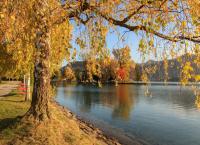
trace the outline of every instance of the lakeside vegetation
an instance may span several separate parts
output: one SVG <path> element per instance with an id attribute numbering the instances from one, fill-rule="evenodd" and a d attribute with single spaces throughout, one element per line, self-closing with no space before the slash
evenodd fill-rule
<path id="1" fill-rule="evenodd" d="M 113 52 L 114 57 L 113 59 L 109 53 L 105 57 L 93 59 L 91 56 L 90 52 L 85 56 L 85 60 L 83 61 L 69 63 L 69 64 L 61 69 L 61 74 L 60 78 L 58 77 L 57 76 L 58 81 L 59 79 L 63 79 L 69 81 L 74 81 L 88 83 L 98 82 L 121 81 L 127 81 L 131 79 L 134 80 L 136 79 L 135 70 L 136 65 L 134 61 L 131 58 L 131 51 L 129 47 L 128 46 L 123 48 L 118 49 L 114 49 Z"/>
<path id="2" fill-rule="evenodd" d="M 145 83 L 150 83 L 151 81 L 158 82 L 180 82 L 180 84 L 188 84 L 192 82 L 197 84 L 200 80 L 200 69 L 196 63 L 193 62 L 198 58 L 195 55 L 187 54 L 171 59 L 163 61 L 163 60 L 158 61 L 150 60 L 144 63 L 135 63 L 131 58 L 130 54 L 130 50 L 131 49 L 127 48 L 127 52 L 126 58 L 130 58 L 122 63 L 123 59 L 116 59 L 117 55 L 113 59 L 110 55 L 109 57 L 94 61 L 88 61 L 87 59 L 83 61 L 78 61 L 70 62 L 65 66 L 61 68 L 61 75 L 54 78 L 57 80 L 65 80 L 69 82 L 88 83 L 95 82 L 99 81 L 103 83 L 113 83 L 116 81 L 123 83 L 135 82 L 136 81 L 141 81 Z M 183 70 L 187 69 L 188 66 L 194 76 L 189 77 L 191 78 L 185 79 L 183 77 L 185 72 Z M 87 65 L 93 66 L 95 68 L 91 70 L 87 69 Z M 123 51 L 124 47 L 120 49 L 116 49 L 120 52 Z M 184 65 L 189 61 L 191 66 Z M 123 53 L 121 53 L 121 58 L 125 57 Z M 166 70 L 167 65 L 170 67 Z M 123 64 L 120 68 L 119 64 Z"/>

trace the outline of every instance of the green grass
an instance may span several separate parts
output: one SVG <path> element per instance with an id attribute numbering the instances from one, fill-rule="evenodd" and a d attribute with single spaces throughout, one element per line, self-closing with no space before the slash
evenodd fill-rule
<path id="1" fill-rule="evenodd" d="M 4 97 L 0 98 L 0 139 L 1 137 L 1 136 L 6 140 L 12 137 L 13 133 L 13 130 L 9 127 L 12 123 L 12 125 L 18 122 L 19 119 L 18 116 L 21 116 L 25 114 L 28 109 L 30 105 L 30 102 L 24 102 L 24 97 L 15 93 L 13 90 L 11 93 Z M 1 145 L 1 141 L 0 143 Z"/>
<path id="2" fill-rule="evenodd" d="M 29 102 L 24 102 L 24 97 L 16 94 L 12 92 L 13 93 L 11 93 L 7 96 L 0 99 L 0 120 L 7 118 L 15 118 L 15 117 L 23 115 L 27 110 L 30 104 Z"/>
<path id="3" fill-rule="evenodd" d="M 5 83 L 2 81 L 1 80 L 0 85 Z"/>

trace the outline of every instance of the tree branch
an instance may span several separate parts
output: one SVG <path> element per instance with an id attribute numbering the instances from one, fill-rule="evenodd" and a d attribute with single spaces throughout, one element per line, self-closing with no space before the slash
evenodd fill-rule
<path id="1" fill-rule="evenodd" d="M 79 15 L 83 12 L 89 8 L 89 4 L 85 1 L 81 4 L 81 6 L 77 8 L 72 8 L 69 6 L 66 8 L 65 9 L 65 5 L 61 7 L 63 8 L 63 9 L 67 11 L 67 10 L 71 8 L 71 9 L 73 9 L 73 10 L 64 16 L 59 19 L 55 22 L 54 21 L 53 25 L 60 24 L 64 22 L 68 19 L 77 17 L 79 20 Z"/>
<path id="2" fill-rule="evenodd" d="M 133 26 L 126 24 L 132 17 L 133 16 L 140 12 L 140 11 L 145 5 L 146 4 L 142 4 L 138 9 L 128 16 L 122 20 L 118 20 L 107 15 L 103 13 L 98 9 L 96 7 L 92 6 L 88 3 L 85 0 L 82 5 L 77 9 L 73 11 L 72 11 L 65 16 L 55 22 L 55 24 L 59 24 L 64 22 L 65 21 L 70 18 L 77 18 L 84 24 L 88 22 L 90 18 L 88 18 L 85 20 L 81 19 L 79 16 L 80 14 L 89 9 L 90 10 L 94 12 L 98 15 L 102 17 L 106 20 L 112 24 L 119 26 L 120 26 L 134 32 L 134 31 L 139 30 L 147 32 L 145 33 L 150 33 L 163 39 L 168 40 L 173 42 L 177 42 L 182 40 L 186 40 L 197 43 L 200 43 L 200 38 L 196 36 L 187 36 L 183 35 L 177 36 L 169 36 L 160 32 L 157 31 L 150 27 L 142 25 L 143 24 L 139 25 Z M 163 5 L 166 1 L 167 0 L 162 0 L 164 1 L 160 4 Z"/>
<path id="3" fill-rule="evenodd" d="M 121 23 L 125 23 L 129 21 L 131 18 L 133 16 L 139 12 L 145 5 L 140 5 L 142 6 L 138 7 L 138 9 L 128 16 L 121 21 Z"/>
<path id="4" fill-rule="evenodd" d="M 85 23 L 86 25 L 88 21 L 92 18 L 94 17 L 92 16 L 85 15 L 87 16 L 86 20 L 83 20 L 81 17 L 77 16 L 76 17 L 81 23 L 85 25 Z"/>
<path id="5" fill-rule="evenodd" d="M 121 27 L 129 29 L 131 31 L 141 30 L 146 32 L 149 33 L 153 34 L 159 37 L 173 42 L 177 42 L 182 40 L 186 40 L 191 41 L 196 43 L 200 43 L 200 39 L 196 39 L 200 37 L 192 36 L 182 36 L 184 35 L 178 36 L 169 36 L 156 31 L 153 29 L 149 27 L 143 25 L 139 25 L 133 26 L 127 24 L 122 21 L 117 20 L 111 17 L 109 17 L 105 15 L 98 11 L 97 11 L 99 15 L 111 23 L 118 26 L 122 26 Z"/>

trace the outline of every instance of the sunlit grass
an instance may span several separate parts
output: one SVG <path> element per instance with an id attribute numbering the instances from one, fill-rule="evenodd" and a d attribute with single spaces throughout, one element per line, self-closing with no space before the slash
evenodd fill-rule
<path id="1" fill-rule="evenodd" d="M 13 92 L 11 93 L 7 96 L 6 97 L 2 97 L 0 100 L 0 120 L 7 118 L 13 118 L 17 116 L 22 115 L 27 111 L 30 104 L 30 102 L 26 102 L 24 101 L 24 97 L 16 94 Z"/>
<path id="2" fill-rule="evenodd" d="M 19 116 L 23 116 L 26 112 L 30 106 L 30 102 L 25 102 L 23 96 L 17 95 L 14 91 L 7 96 L 0 99 L 0 145 L 14 144 L 21 145 L 32 144 L 36 144 L 51 145 L 55 144 L 84 145 L 102 145 L 106 144 L 105 142 L 95 136 L 97 135 L 93 129 L 88 132 L 83 131 L 80 127 L 80 125 L 86 129 L 86 131 L 88 127 L 81 123 L 72 115 L 66 111 L 54 104 L 54 103 L 50 105 L 51 115 L 52 116 L 51 120 L 42 123 L 38 125 L 35 125 L 34 122 L 21 120 Z"/>
<path id="3" fill-rule="evenodd" d="M 10 126 L 10 124 L 16 124 L 14 123 L 18 122 L 19 118 L 16 117 L 18 116 L 22 116 L 28 109 L 30 105 L 30 102 L 26 102 L 24 101 L 24 97 L 18 94 L 14 91 L 11 92 L 11 93 L 5 96 L 0 98 L 0 144 L 4 144 L 2 138 L 5 140 L 9 140 L 14 134 L 13 129 L 7 126 Z"/>

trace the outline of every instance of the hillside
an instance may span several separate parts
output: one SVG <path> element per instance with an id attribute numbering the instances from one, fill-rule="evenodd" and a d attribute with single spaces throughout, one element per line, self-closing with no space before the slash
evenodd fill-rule
<path id="1" fill-rule="evenodd" d="M 195 74 L 200 74 L 200 68 L 194 63 L 194 59 L 197 57 L 193 55 L 189 56 L 187 55 L 183 55 L 179 57 L 174 59 L 170 59 L 167 61 L 168 67 L 167 71 L 168 77 L 167 75 L 168 79 L 166 80 L 171 81 L 180 81 L 180 74 L 181 70 L 183 67 L 185 62 L 190 62 Z M 148 75 L 150 80 L 153 81 L 164 81 L 165 79 L 166 73 L 164 69 L 164 61 L 156 61 L 150 60 L 147 62 L 142 64 L 138 64 L 139 68 L 136 68 L 140 70 L 140 72 L 145 69 L 152 68 L 156 68 L 154 73 Z M 143 70 L 142 68 L 143 66 Z M 140 74 L 142 74 L 141 72 Z"/>

